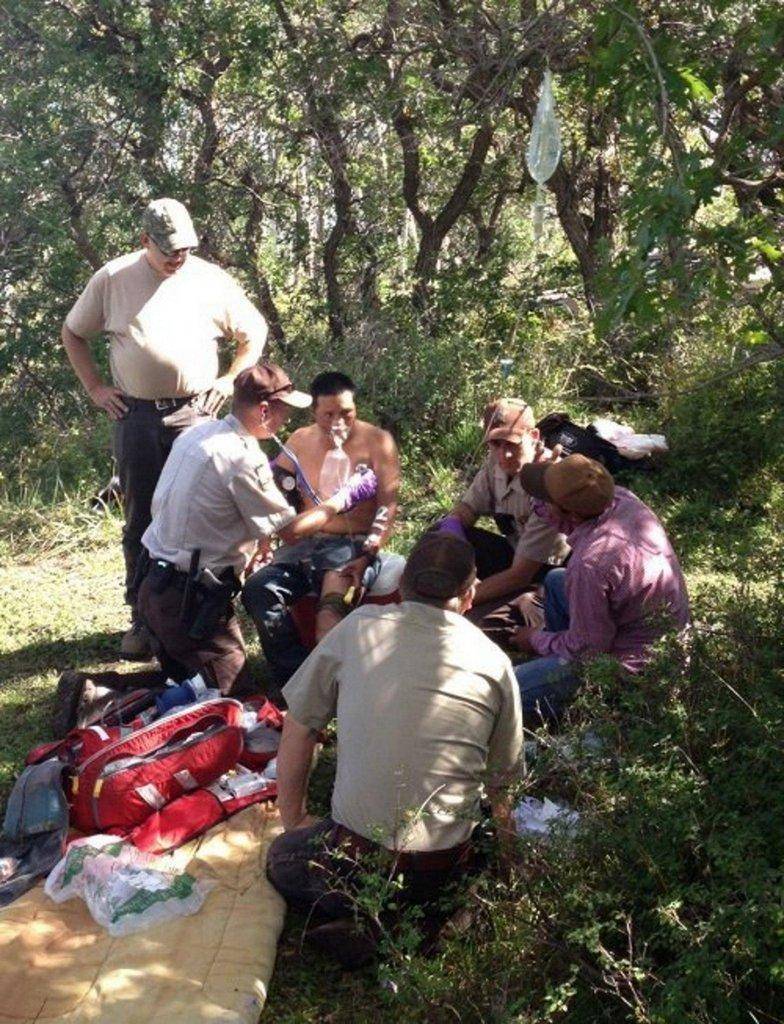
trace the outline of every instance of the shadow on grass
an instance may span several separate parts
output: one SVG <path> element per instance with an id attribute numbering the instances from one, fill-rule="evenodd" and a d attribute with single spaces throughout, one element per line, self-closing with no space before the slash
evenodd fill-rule
<path id="1" fill-rule="evenodd" d="M 105 631 L 86 635 L 81 635 L 68 639 L 61 638 L 44 640 L 28 644 L 14 651 L 0 656 L 0 687 L 14 677 L 27 676 L 53 671 L 61 672 L 67 669 L 79 669 L 86 666 L 117 664 L 121 635 L 118 631 Z"/>

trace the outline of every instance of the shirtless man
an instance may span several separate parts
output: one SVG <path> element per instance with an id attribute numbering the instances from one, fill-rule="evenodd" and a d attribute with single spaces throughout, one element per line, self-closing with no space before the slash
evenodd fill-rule
<path id="1" fill-rule="evenodd" d="M 373 468 L 379 481 L 376 497 L 327 523 L 322 532 L 296 544 L 285 544 L 275 552 L 271 563 L 250 576 L 243 589 L 242 601 L 257 627 L 275 687 L 282 687 L 309 654 L 300 638 L 288 609 L 305 594 L 315 592 L 321 596 L 315 632 L 318 640 L 352 607 L 344 599 L 350 588 L 368 587 L 378 574 L 377 553 L 391 529 L 396 513 L 400 471 L 397 448 L 390 433 L 356 417 L 355 385 L 349 377 L 336 371 L 319 374 L 311 384 L 314 423 L 293 433 L 285 446 L 297 462 L 285 453 L 277 459 L 278 469 L 294 473 L 304 509 L 313 508 L 320 501 L 328 499 L 341 482 L 358 465 L 365 464 Z"/>

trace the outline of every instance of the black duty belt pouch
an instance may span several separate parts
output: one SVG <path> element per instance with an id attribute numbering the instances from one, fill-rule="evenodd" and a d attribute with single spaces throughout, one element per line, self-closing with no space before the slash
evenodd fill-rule
<path id="1" fill-rule="evenodd" d="M 220 623 L 228 617 L 232 607 L 232 600 L 239 587 L 234 573 L 226 573 L 217 578 L 208 570 L 204 570 L 195 585 L 194 599 L 191 604 L 192 612 L 184 622 L 189 639 L 198 641 L 211 639 Z"/>
<path id="2" fill-rule="evenodd" d="M 151 590 L 157 594 L 161 594 L 171 585 L 174 580 L 176 568 L 172 563 L 155 559 L 157 560 L 150 560 L 147 576 Z"/>

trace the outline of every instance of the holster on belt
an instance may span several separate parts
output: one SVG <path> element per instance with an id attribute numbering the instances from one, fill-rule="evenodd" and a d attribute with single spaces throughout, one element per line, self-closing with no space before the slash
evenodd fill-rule
<path id="1" fill-rule="evenodd" d="M 185 622 L 189 639 L 195 640 L 206 640 L 213 636 L 221 621 L 228 617 L 232 606 L 232 600 L 239 587 L 238 581 L 230 570 L 217 577 L 210 569 L 204 568 L 198 575 L 195 585 L 195 594 L 193 604 L 193 613 L 189 621 Z"/>
<path id="2" fill-rule="evenodd" d="M 201 549 L 194 549 L 191 554 L 190 566 L 186 577 L 180 609 L 180 620 L 185 629 L 189 630 L 196 611 L 197 582 Z"/>

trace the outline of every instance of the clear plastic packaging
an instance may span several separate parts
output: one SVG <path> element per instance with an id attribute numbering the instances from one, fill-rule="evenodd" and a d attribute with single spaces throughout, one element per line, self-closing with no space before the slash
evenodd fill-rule
<path id="1" fill-rule="evenodd" d="M 74 841 L 46 879 L 44 892 L 57 903 L 76 897 L 83 897 L 94 920 L 114 937 L 120 937 L 198 911 L 214 883 L 198 881 L 187 872 L 179 872 L 163 867 L 163 859 L 139 850 L 131 844 L 110 835 L 96 835 Z"/>
<path id="2" fill-rule="evenodd" d="M 346 432 L 340 428 L 333 428 L 332 433 L 333 448 L 328 451 L 323 461 L 319 477 L 319 491 L 325 499 L 332 497 L 339 489 L 345 485 L 351 475 L 351 462 L 343 447 L 346 437 Z"/>
<path id="3" fill-rule="evenodd" d="M 552 87 L 552 75 L 548 67 L 544 74 L 538 102 L 533 121 L 529 142 L 526 153 L 526 162 L 529 172 L 537 185 L 533 216 L 534 237 L 536 241 L 540 238 L 544 215 L 544 193 L 542 186 L 553 174 L 560 160 L 562 148 L 560 127 L 555 112 L 555 103 Z"/>
<path id="4" fill-rule="evenodd" d="M 542 801 L 532 797 L 526 797 L 511 811 L 516 831 L 520 835 L 547 837 L 560 829 L 561 834 L 573 836 L 579 824 L 580 816 L 578 812 L 566 806 L 546 798 Z"/>
<path id="5" fill-rule="evenodd" d="M 261 790 L 267 789 L 276 778 L 274 762 L 270 762 L 273 766 L 271 775 L 268 770 L 269 765 L 262 771 L 252 771 L 238 765 L 235 771 L 224 776 L 219 781 L 218 785 L 236 798 L 248 796 Z"/>

